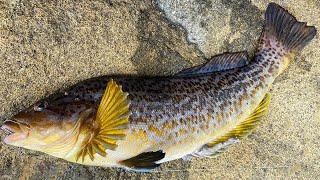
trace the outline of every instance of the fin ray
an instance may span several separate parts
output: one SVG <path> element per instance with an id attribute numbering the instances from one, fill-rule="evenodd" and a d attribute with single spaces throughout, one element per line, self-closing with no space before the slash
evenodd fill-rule
<path id="1" fill-rule="evenodd" d="M 94 160 L 94 155 L 99 154 L 102 156 L 107 156 L 106 149 L 114 150 L 118 146 L 117 144 L 118 140 L 121 140 L 125 138 L 128 128 L 130 112 L 129 109 L 130 102 L 127 98 L 128 94 L 122 91 L 121 86 L 117 85 L 115 81 L 111 79 L 108 83 L 104 94 L 101 101 L 95 118 L 93 124 L 96 124 L 91 131 L 90 138 L 89 135 L 84 142 L 81 150 L 77 153 L 76 160 L 77 160 L 81 157 L 83 162 L 87 154 L 91 160 Z"/>
<path id="2" fill-rule="evenodd" d="M 217 138 L 211 142 L 206 144 L 196 152 L 191 155 L 193 155 L 199 157 L 212 157 L 217 154 L 223 151 L 229 146 L 234 143 L 239 142 L 240 139 L 249 134 L 250 134 L 264 115 L 267 113 L 268 107 L 270 103 L 270 95 L 268 92 L 263 99 L 255 109 L 250 115 L 249 117 L 239 124 L 233 129 L 227 133 Z"/>
<path id="3" fill-rule="evenodd" d="M 212 57 L 207 63 L 198 66 L 183 70 L 176 74 L 176 76 L 186 76 L 204 74 L 227 70 L 242 67 L 248 64 L 249 62 L 248 53 L 245 51 L 241 52 L 231 53 L 226 53 Z"/>
<path id="4" fill-rule="evenodd" d="M 159 166 L 161 164 L 155 163 L 158 161 L 164 158 L 165 157 L 165 153 L 162 152 L 162 150 L 158 150 L 160 151 L 152 152 L 148 152 L 142 153 L 134 157 L 124 160 L 120 161 L 119 163 L 131 169 L 133 169 L 143 171 L 143 170 L 147 171 L 155 168 Z"/>
<path id="5" fill-rule="evenodd" d="M 265 15 L 265 25 L 263 33 L 261 39 L 265 45 L 269 43 L 265 40 L 274 38 L 282 44 L 286 49 L 288 51 L 296 52 L 302 49 L 313 39 L 316 34 L 316 28 L 313 26 L 307 26 L 305 22 L 300 22 L 292 15 L 288 11 L 284 9 L 280 6 L 274 3 L 270 3 L 267 8 Z"/>

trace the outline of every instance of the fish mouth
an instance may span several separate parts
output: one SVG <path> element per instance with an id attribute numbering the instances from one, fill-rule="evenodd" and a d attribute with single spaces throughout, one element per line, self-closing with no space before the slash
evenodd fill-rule
<path id="1" fill-rule="evenodd" d="M 15 120 L 6 120 L 2 126 L 1 127 L 1 131 L 2 129 L 6 136 L 5 135 L 4 142 L 8 144 L 9 144 L 13 142 L 25 139 L 28 135 L 28 131 L 24 130 L 26 129 L 30 129 L 30 126 L 27 124 L 19 122 Z"/>
<path id="2" fill-rule="evenodd" d="M 4 125 L 2 126 L 1 127 L 1 128 L 7 136 L 8 136 L 14 133 L 14 131 L 9 127 L 5 125 Z"/>

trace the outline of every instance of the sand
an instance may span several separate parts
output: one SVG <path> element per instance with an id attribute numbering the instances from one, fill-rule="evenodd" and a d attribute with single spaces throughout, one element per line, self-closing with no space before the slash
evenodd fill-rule
<path id="1" fill-rule="evenodd" d="M 118 74 L 161 75 L 173 74 L 182 69 L 203 63 L 205 59 L 223 52 L 233 52 L 247 50 L 252 56 L 263 24 L 263 15 L 269 0 L 233 0 L 229 1 L 223 0 L 201 1 L 189 0 L 125 1 L 86 1 L 82 2 L 64 1 L 9 1 L 0 1 L 0 123 L 37 101 L 59 89 L 67 87 L 77 82 L 94 76 Z M 67 162 L 38 152 L 0 144 L 0 179 L 93 179 L 223 179 L 227 178 L 274 179 L 306 178 L 314 179 L 320 176 L 320 50 L 320 40 L 318 35 L 296 58 L 285 73 L 277 79 L 271 90 L 272 98 L 269 113 L 255 132 L 214 159 L 193 159 L 189 161 L 178 160 L 163 164 L 156 172 L 147 174 L 131 172 L 111 168 L 88 167 Z M 276 1 L 301 20 L 320 29 L 320 3 L 316 0 L 297 1 L 291 0 Z"/>

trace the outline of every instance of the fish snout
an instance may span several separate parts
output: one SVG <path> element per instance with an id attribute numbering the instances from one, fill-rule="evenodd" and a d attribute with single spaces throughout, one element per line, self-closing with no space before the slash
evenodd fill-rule
<path id="1" fill-rule="evenodd" d="M 8 144 L 9 144 L 16 141 L 25 139 L 28 135 L 30 127 L 28 124 L 22 123 L 15 120 L 6 120 L 2 126 L 1 125 L 1 130 L 3 130 L 6 135 L 5 139 L 4 137 L 4 142 Z"/>

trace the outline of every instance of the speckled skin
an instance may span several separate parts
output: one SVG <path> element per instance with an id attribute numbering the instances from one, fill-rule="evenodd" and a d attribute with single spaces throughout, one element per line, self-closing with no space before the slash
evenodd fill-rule
<path id="1" fill-rule="evenodd" d="M 267 7 L 266 18 L 266 26 L 261 36 L 259 45 L 254 58 L 246 65 L 227 70 L 226 69 L 216 72 L 181 74 L 175 76 L 159 77 L 139 77 L 109 76 L 99 77 L 81 82 L 63 92 L 45 100 L 45 107 L 35 106 L 35 111 L 31 110 L 27 115 L 20 113 L 20 119 L 32 119 L 35 125 L 42 129 L 41 134 L 47 135 L 46 148 L 30 146 L 39 142 L 27 142 L 23 147 L 40 151 L 74 162 L 89 165 L 111 167 L 109 166 L 126 167 L 122 162 L 143 153 L 152 151 L 166 153 L 163 158 L 155 163 L 160 163 L 192 155 L 205 157 L 213 153 L 205 145 L 218 139 L 234 129 L 240 124 L 244 122 L 257 107 L 269 90 L 275 79 L 285 70 L 297 51 L 301 50 L 316 34 L 316 29 L 312 27 L 307 27 L 304 23 L 298 22 L 287 12 L 277 5 L 272 3 Z M 107 148 L 105 157 L 95 153 L 91 160 L 87 155 L 83 162 L 76 161 L 77 153 L 82 150 L 83 144 L 90 142 L 90 132 L 95 131 L 95 116 L 108 83 L 112 79 L 121 86 L 123 91 L 129 93 L 127 97 L 130 102 L 129 128 L 123 139 L 114 140 L 118 147 L 112 150 Z M 59 148 L 51 147 L 55 140 L 63 138 L 68 131 L 73 132 L 79 131 L 71 137 L 77 137 L 71 142 L 65 140 L 66 144 L 63 148 L 59 142 Z M 60 138 L 46 132 L 53 128 Z M 225 144 L 235 142 L 234 137 L 230 137 Z M 43 128 L 43 122 L 51 121 L 46 126 L 51 128 Z M 90 109 L 90 115 L 86 116 L 81 112 L 85 112 Z M 55 150 L 60 148 L 64 151 Z"/>
<path id="2" fill-rule="evenodd" d="M 92 161 L 88 161 L 84 164 L 92 165 L 109 166 L 120 166 L 117 162 L 137 155 L 143 152 L 161 150 L 167 155 L 160 162 L 168 161 L 186 156 L 195 152 L 205 144 L 211 141 L 216 137 L 228 131 L 244 120 L 250 114 L 263 98 L 268 91 L 272 83 L 286 64 L 286 60 L 285 51 L 279 43 L 275 41 L 262 39 L 260 47 L 254 59 L 246 66 L 226 71 L 182 77 L 173 76 L 167 77 L 112 77 L 118 84 L 122 86 L 123 91 L 129 93 L 131 115 L 129 120 L 130 124 L 128 134 L 124 140 L 119 141 L 119 147 L 114 151 L 108 151 L 107 158 L 99 157 Z M 53 109 L 61 113 L 71 114 L 75 112 L 89 107 L 93 107 L 97 108 L 104 92 L 107 84 L 111 77 L 99 77 L 93 79 L 87 80 L 74 86 L 54 100 L 48 100 L 49 104 L 48 109 Z M 71 108 L 66 108 L 66 106 L 58 106 L 65 103 L 72 102 Z M 70 161 L 75 161 L 71 157 Z"/>

